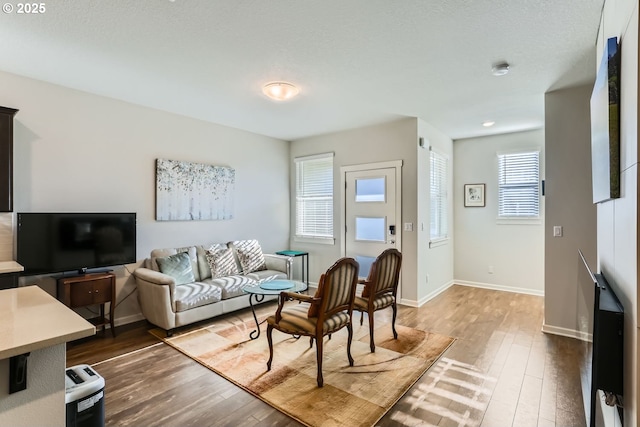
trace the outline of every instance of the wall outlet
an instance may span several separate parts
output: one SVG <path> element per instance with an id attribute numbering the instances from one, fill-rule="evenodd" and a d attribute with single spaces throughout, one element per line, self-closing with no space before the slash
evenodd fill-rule
<path id="1" fill-rule="evenodd" d="M 488 272 L 489 274 L 493 274 L 494 272 L 494 266 L 490 265 L 488 267 Z"/>

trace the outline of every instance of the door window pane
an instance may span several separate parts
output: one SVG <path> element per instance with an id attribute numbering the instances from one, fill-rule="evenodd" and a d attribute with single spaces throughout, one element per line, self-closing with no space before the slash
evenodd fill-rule
<path id="1" fill-rule="evenodd" d="M 367 277 L 371 268 L 372 263 L 375 261 L 375 257 L 365 256 L 356 255 L 355 258 L 356 260 L 359 264 L 359 271 L 358 276 L 361 277 Z"/>
<path id="2" fill-rule="evenodd" d="M 383 177 L 378 178 L 356 179 L 356 197 L 355 201 L 358 203 L 363 202 L 385 202 L 385 178 Z"/>
<path id="3" fill-rule="evenodd" d="M 382 242 L 386 241 L 385 231 L 386 227 L 386 218 L 384 217 L 377 218 L 365 217 L 355 217 L 355 224 L 356 228 L 355 232 L 356 240 L 361 241 L 363 240 L 368 241 L 377 241 Z"/>

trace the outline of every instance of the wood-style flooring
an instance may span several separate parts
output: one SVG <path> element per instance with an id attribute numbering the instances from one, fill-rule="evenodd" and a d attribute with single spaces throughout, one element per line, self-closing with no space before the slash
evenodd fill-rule
<path id="1" fill-rule="evenodd" d="M 540 297 L 454 285 L 419 309 L 399 306 L 397 324 L 454 336 L 456 341 L 446 352 L 376 425 L 383 426 L 540 426 L 585 427 L 585 417 L 580 380 L 580 366 L 585 344 L 577 340 L 541 333 L 544 298 Z M 106 426 L 296 426 L 300 424 L 170 347 L 160 342 L 147 332 L 151 325 L 142 322 L 117 328 L 116 339 L 108 333 L 68 345 L 67 366 L 89 363 L 105 378 Z M 376 313 L 376 324 L 390 321 L 391 309 Z M 229 314 L 246 320 L 252 317 L 249 309 Z M 266 303 L 258 310 L 265 314 L 275 311 L 275 303 Z"/>

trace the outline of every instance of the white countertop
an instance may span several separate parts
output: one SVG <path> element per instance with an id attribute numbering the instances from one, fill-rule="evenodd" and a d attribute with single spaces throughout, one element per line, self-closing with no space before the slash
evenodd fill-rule
<path id="1" fill-rule="evenodd" d="M 23 266 L 14 261 L 0 261 L 0 274 L 7 273 L 20 272 L 24 270 Z"/>
<path id="2" fill-rule="evenodd" d="M 4 359 L 43 348 L 89 336 L 95 335 L 95 327 L 83 318 L 36 285 L 0 290 L 0 359 Z"/>

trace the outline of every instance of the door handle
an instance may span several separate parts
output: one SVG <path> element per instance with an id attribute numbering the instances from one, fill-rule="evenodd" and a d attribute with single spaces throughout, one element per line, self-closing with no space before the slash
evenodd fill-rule
<path id="1" fill-rule="evenodd" d="M 396 229 L 395 225 L 389 225 L 389 235 L 395 235 L 396 233 Z"/>

